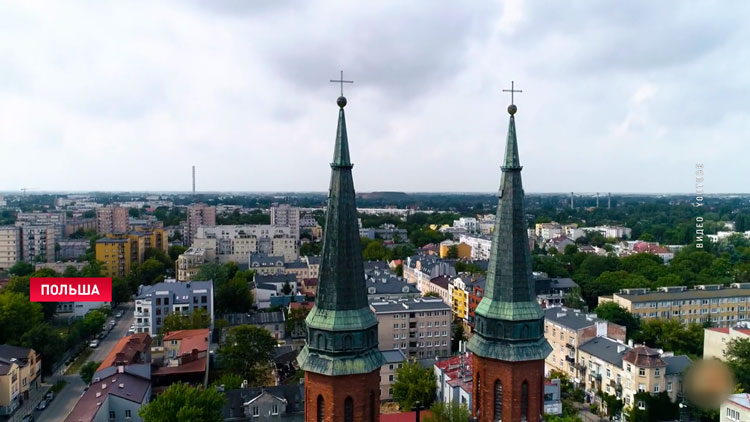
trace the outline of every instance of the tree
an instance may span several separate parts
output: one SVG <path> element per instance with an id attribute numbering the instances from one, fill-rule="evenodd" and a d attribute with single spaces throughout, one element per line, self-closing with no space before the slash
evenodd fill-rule
<path id="1" fill-rule="evenodd" d="M 214 287 L 216 290 L 230 279 L 229 274 L 229 270 L 226 266 L 214 263 L 208 263 L 201 266 L 196 274 L 192 278 L 193 280 L 204 281 L 212 280 Z"/>
<path id="2" fill-rule="evenodd" d="M 594 312 L 596 313 L 597 317 L 625 327 L 628 337 L 631 338 L 635 334 L 640 331 L 640 323 L 638 318 L 615 302 L 605 302 L 595 308 Z"/>
<path id="3" fill-rule="evenodd" d="M 226 399 L 216 388 L 207 388 L 195 387 L 179 382 L 170 386 L 154 400 L 140 408 L 139 413 L 144 422 L 223 422 L 221 411 Z"/>
<path id="4" fill-rule="evenodd" d="M 430 291 L 423 295 L 423 297 L 438 297 L 439 299 L 440 295 L 436 292 L 434 291 Z"/>
<path id="5" fill-rule="evenodd" d="M 94 375 L 100 364 L 100 362 L 93 361 L 89 361 L 82 365 L 79 372 L 81 378 L 86 385 L 90 384 Z"/>
<path id="6" fill-rule="evenodd" d="M 581 297 L 581 291 L 580 287 L 574 287 L 568 292 L 566 292 L 563 298 L 563 302 L 564 306 L 573 309 L 581 309 L 584 303 Z"/>
<path id="7" fill-rule="evenodd" d="M 189 314 L 175 313 L 167 315 L 164 319 L 162 327 L 160 329 L 160 334 L 163 335 L 168 332 L 191 329 L 197 329 L 208 328 L 210 324 L 210 317 L 207 311 L 201 308 L 197 308 L 193 312 Z"/>
<path id="8" fill-rule="evenodd" d="M 320 242 L 306 242 L 301 244 L 300 249 L 300 256 L 316 256 L 321 253 L 322 245 Z"/>
<path id="9" fill-rule="evenodd" d="M 120 277 L 114 277 L 112 280 L 112 301 L 115 306 L 121 303 L 128 302 L 132 293 L 130 284 L 128 283 L 127 279 Z"/>
<path id="10" fill-rule="evenodd" d="M 577 253 L 579 251 L 576 245 L 574 244 L 569 244 L 565 246 L 563 254 L 566 255 L 573 255 Z"/>
<path id="11" fill-rule="evenodd" d="M 290 309 L 286 317 L 285 324 L 285 328 L 287 333 L 292 333 L 296 327 L 300 327 L 304 328 L 305 319 L 309 313 L 309 309 L 305 308 L 297 308 L 293 309 Z"/>
<path id="12" fill-rule="evenodd" d="M 34 271 L 34 265 L 24 261 L 19 261 L 12 266 L 8 270 L 11 275 L 20 276 L 24 276 L 31 275 Z"/>
<path id="13" fill-rule="evenodd" d="M 425 422 L 463 422 L 468 421 L 471 415 L 469 410 L 465 403 L 459 404 L 455 402 L 446 403 L 439 401 L 430 406 L 430 415 L 425 418 Z"/>
<path id="14" fill-rule="evenodd" d="M 452 352 L 455 353 L 458 351 L 460 342 L 467 341 L 464 328 L 462 323 L 454 323 L 454 332 L 452 338 Z"/>
<path id="15" fill-rule="evenodd" d="M 30 330 L 25 332 L 21 338 L 20 344 L 24 347 L 31 348 L 42 356 L 42 369 L 45 374 L 49 374 L 57 361 L 65 350 L 64 338 L 60 334 L 45 323 L 41 323 L 33 326 Z"/>
<path id="16" fill-rule="evenodd" d="M 218 288 L 216 294 L 216 308 L 219 313 L 241 313 L 248 312 L 253 305 L 253 294 L 249 287 L 246 278 L 239 274 Z"/>
<path id="17" fill-rule="evenodd" d="M 679 320 L 673 319 L 666 320 L 656 319 L 649 319 L 641 322 L 641 334 L 635 338 L 651 347 L 661 348 L 665 350 L 673 351 L 676 354 L 687 354 L 697 358 L 702 355 L 703 345 L 703 335 L 704 329 L 701 324 L 692 324 L 684 325 Z"/>
<path id="18" fill-rule="evenodd" d="M 41 323 L 44 319 L 43 309 L 41 304 L 36 302 L 30 302 L 28 296 L 14 291 L 3 291 L 0 295 L 0 328 L 0 344 L 19 341 L 25 333 L 29 331 L 35 326 Z"/>
<path id="19" fill-rule="evenodd" d="M 231 372 L 239 375 L 253 386 L 264 385 L 270 374 L 270 364 L 273 358 L 274 347 L 278 344 L 269 331 L 264 328 L 248 325 L 240 325 L 229 329 L 224 343 L 219 350 L 220 358 L 223 366 Z"/>
<path id="20" fill-rule="evenodd" d="M 214 381 L 213 385 L 218 387 L 219 386 L 223 386 L 224 390 L 228 390 L 237 389 L 241 388 L 243 380 L 241 376 L 236 374 L 228 373 L 224 373 L 221 377 Z"/>
<path id="21" fill-rule="evenodd" d="M 451 245 L 448 250 L 446 258 L 451 259 L 458 259 L 458 246 L 456 245 Z"/>
<path id="22" fill-rule="evenodd" d="M 436 394 L 436 379 L 433 371 L 429 368 L 424 368 L 416 362 L 407 362 L 400 368 L 396 370 L 396 376 L 393 385 L 393 397 L 399 404 L 402 409 L 411 409 L 418 400 L 423 405 L 428 406 L 433 402 Z"/>
<path id="23" fill-rule="evenodd" d="M 135 268 L 134 272 L 136 281 L 138 284 L 149 285 L 159 281 L 159 277 L 163 277 L 165 270 L 165 264 L 156 258 L 149 258 Z"/>
<path id="24" fill-rule="evenodd" d="M 92 310 L 85 315 L 82 321 L 83 330 L 86 336 L 91 336 L 97 334 L 101 331 L 106 320 L 105 314 L 98 310 Z"/>
<path id="25" fill-rule="evenodd" d="M 728 363 L 734 374 L 737 383 L 746 391 L 750 391 L 750 339 L 746 338 L 731 339 L 727 345 L 725 356 Z"/>

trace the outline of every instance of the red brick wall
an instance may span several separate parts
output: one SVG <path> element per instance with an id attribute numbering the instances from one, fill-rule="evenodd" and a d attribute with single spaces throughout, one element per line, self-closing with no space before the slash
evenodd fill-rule
<path id="1" fill-rule="evenodd" d="M 380 369 L 367 374 L 340 376 L 332 377 L 309 372 L 305 373 L 305 422 L 317 422 L 317 406 L 319 394 L 324 398 L 324 422 L 343 422 L 346 397 L 351 397 L 353 401 L 354 416 L 353 421 L 359 422 L 379 422 L 380 398 Z M 374 406 L 371 414 L 370 398 L 372 392 Z M 374 415 L 374 420 L 371 421 L 371 415 Z"/>
<path id="2" fill-rule="evenodd" d="M 521 421 L 521 391 L 524 380 L 528 383 L 528 403 L 527 422 L 540 422 L 543 409 L 544 367 L 544 360 L 521 362 L 508 362 L 485 358 L 474 355 L 473 368 L 474 395 L 473 404 L 473 412 L 480 422 L 494 422 L 494 386 L 496 380 L 500 380 L 503 386 L 502 395 L 503 412 L 502 421 Z M 480 381 L 479 392 L 477 388 L 477 380 Z"/>

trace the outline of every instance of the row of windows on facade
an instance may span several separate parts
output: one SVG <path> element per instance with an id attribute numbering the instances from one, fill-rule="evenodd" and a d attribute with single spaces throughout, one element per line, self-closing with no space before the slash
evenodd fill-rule
<path id="1" fill-rule="evenodd" d="M 410 347 L 437 347 L 441 346 L 440 341 L 436 340 L 434 343 L 430 341 L 424 342 L 420 342 L 416 343 L 412 346 Z M 399 348 L 399 343 L 395 343 L 394 342 L 393 349 L 406 349 L 407 347 L 407 343 L 403 342 L 401 342 Z M 447 340 L 443 340 L 442 342 L 442 346 L 447 346 Z"/>
<path id="2" fill-rule="evenodd" d="M 710 314 L 730 312 L 746 312 L 745 306 L 740 306 L 738 310 L 736 311 L 735 307 L 721 308 L 704 308 L 700 310 L 700 314 Z M 661 313 L 657 312 L 644 312 L 640 313 L 636 312 L 633 315 L 641 317 L 658 317 L 659 315 L 662 317 L 669 317 L 670 315 L 669 311 L 661 311 Z M 698 309 L 690 309 L 692 310 L 672 311 L 671 316 L 689 315 L 695 315 L 699 314 Z M 744 319 L 745 315 L 743 314 L 739 314 L 740 319 Z M 730 315 L 726 318 L 733 317 L 733 316 Z"/>
<path id="3" fill-rule="evenodd" d="M 448 335 L 448 331 L 442 331 L 442 333 L 439 331 L 429 331 L 427 332 L 420 332 L 418 337 L 421 338 L 427 337 L 428 338 L 435 337 L 446 336 Z M 398 340 L 399 338 L 404 339 L 408 338 L 407 337 L 407 333 L 401 333 L 400 338 L 398 333 L 394 333 L 393 339 Z M 413 338 L 411 335 L 408 337 Z"/>
<path id="4" fill-rule="evenodd" d="M 439 316 L 444 316 L 448 315 L 448 311 L 430 311 L 426 312 L 416 312 L 396 314 L 392 315 L 394 319 L 405 319 L 419 317 L 423 317 L 428 316 L 426 317 Z"/>
<path id="5" fill-rule="evenodd" d="M 193 303 L 196 304 L 198 303 L 198 298 L 200 297 L 200 303 L 207 303 L 207 296 L 203 295 L 202 296 L 193 296 Z M 162 298 L 157 297 L 154 303 L 158 306 L 162 305 Z M 163 298 L 163 305 L 169 305 L 169 298 Z M 136 312 L 140 312 L 141 307 L 140 309 L 139 307 Z"/>
<path id="6" fill-rule="evenodd" d="M 399 327 L 399 323 L 395 323 L 393 327 L 395 329 L 406 329 L 407 327 L 407 323 L 402 323 Z M 428 328 L 432 328 L 433 327 L 433 323 L 429 320 L 426 324 L 427 329 Z M 441 326 L 441 324 L 438 320 L 434 324 L 435 328 Z M 420 322 L 419 324 L 419 328 L 425 328 L 425 324 L 424 322 Z M 445 320 L 447 321 L 442 321 L 442 326 L 447 326 L 449 321 Z M 411 326 L 408 328 L 415 328 L 416 326 L 411 327 Z"/>
<path id="7" fill-rule="evenodd" d="M 672 301 L 650 302 L 640 302 L 632 304 L 634 309 L 647 308 L 667 307 L 674 306 L 699 305 L 703 305 L 725 303 L 730 303 L 747 302 L 748 297 L 743 296 L 741 297 L 721 298 L 703 299 L 676 300 Z"/>
<path id="8" fill-rule="evenodd" d="M 111 420 L 115 420 L 116 418 L 116 411 L 109 411 L 109 419 Z M 128 410 L 124 410 L 125 418 L 130 418 L 132 417 L 131 410 L 127 409 Z"/>

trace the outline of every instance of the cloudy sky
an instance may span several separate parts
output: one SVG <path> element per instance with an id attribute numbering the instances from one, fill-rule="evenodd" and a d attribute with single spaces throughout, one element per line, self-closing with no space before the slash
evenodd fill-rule
<path id="1" fill-rule="evenodd" d="M 338 86 L 328 82 L 342 70 L 356 83 L 345 87 L 347 119 L 357 190 L 489 192 L 497 189 L 508 115 L 509 96 L 501 92 L 513 79 L 524 92 L 516 97 L 519 146 L 526 192 L 689 192 L 695 188 L 695 163 L 705 163 L 707 192 L 750 192 L 750 153 L 750 2 L 631 1 L 627 2 L 555 1 L 383 1 L 362 3 L 347 1 L 262 1 L 256 0 L 35 2 L 21 0 L 0 2 L 0 144 L 3 158 L 0 191 L 16 191 L 23 186 L 43 190 L 190 190 L 190 165 L 197 165 L 197 190 L 270 191 L 326 191 L 336 123 Z"/>

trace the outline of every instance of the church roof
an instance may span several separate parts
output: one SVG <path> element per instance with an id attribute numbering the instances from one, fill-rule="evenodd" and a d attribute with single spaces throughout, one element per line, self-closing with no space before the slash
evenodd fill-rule
<path id="1" fill-rule="evenodd" d="M 544 338 L 542 330 L 544 314 L 536 300 L 535 283 L 531 269 L 531 261 L 524 203 L 524 193 L 522 185 L 520 160 L 518 150 L 515 121 L 516 106 L 511 104 L 508 108 L 510 115 L 501 180 L 496 218 L 484 296 L 475 311 L 477 318 L 475 334 L 469 341 L 468 348 L 477 355 L 500 360 L 511 361 L 542 360 L 551 352 L 551 347 Z"/>

